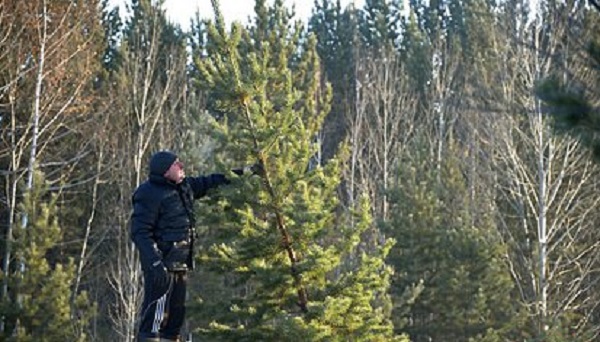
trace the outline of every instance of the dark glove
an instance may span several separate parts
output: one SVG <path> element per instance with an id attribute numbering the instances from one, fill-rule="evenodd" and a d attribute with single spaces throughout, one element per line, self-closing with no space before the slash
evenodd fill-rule
<path id="1" fill-rule="evenodd" d="M 159 260 L 153 263 L 150 271 L 151 275 L 152 282 L 156 289 L 162 289 L 167 290 L 170 284 L 170 278 L 167 270 L 163 262 Z"/>
<path id="2" fill-rule="evenodd" d="M 262 164 L 263 163 L 256 163 L 245 167 L 244 169 L 244 173 L 250 173 L 253 175 L 263 176 L 264 174 L 264 168 Z"/>

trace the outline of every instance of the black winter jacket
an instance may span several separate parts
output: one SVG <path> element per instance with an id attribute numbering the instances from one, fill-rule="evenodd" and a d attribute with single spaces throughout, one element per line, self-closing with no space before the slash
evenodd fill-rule
<path id="1" fill-rule="evenodd" d="M 131 218 L 131 237 L 139 251 L 142 268 L 147 271 L 156 261 L 183 263 L 189 268 L 193 268 L 192 257 L 192 251 L 188 248 L 185 254 L 172 253 L 179 243 L 191 242 L 195 220 L 193 212 L 193 200 L 204 196 L 210 189 L 229 182 L 224 175 L 218 174 L 196 177 L 185 177 L 181 184 L 176 184 L 163 177 L 151 174 L 148 180 L 139 186 L 134 193 L 132 200 L 133 204 L 133 212 Z M 165 260 L 170 258 L 178 260 Z"/>

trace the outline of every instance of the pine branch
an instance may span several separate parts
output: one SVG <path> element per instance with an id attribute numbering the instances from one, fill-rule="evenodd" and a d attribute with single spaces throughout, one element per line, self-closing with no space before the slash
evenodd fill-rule
<path id="1" fill-rule="evenodd" d="M 275 202 L 274 209 L 278 230 L 281 235 L 282 240 L 282 244 L 286 251 L 291 264 L 291 271 L 297 291 L 298 297 L 298 305 L 304 314 L 308 312 L 307 303 L 308 305 L 307 293 L 302 280 L 302 275 L 297 271 L 298 258 L 292 246 L 291 238 L 287 230 L 283 214 L 279 204 Z M 266 159 L 264 155 L 260 150 L 258 140 L 255 134 L 254 125 L 250 115 L 247 97 L 241 97 L 242 105 L 244 109 L 245 119 L 247 120 L 252 136 L 254 148 L 257 159 L 261 166 L 263 171 L 261 177 L 269 195 L 274 202 L 277 199 L 276 193 L 269 176 L 266 165 Z"/>

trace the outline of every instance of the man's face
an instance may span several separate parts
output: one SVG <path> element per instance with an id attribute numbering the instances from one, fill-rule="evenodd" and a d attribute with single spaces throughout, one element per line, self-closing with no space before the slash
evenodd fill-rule
<path id="1" fill-rule="evenodd" d="M 164 177 L 172 181 L 177 184 L 181 183 L 185 177 L 184 164 L 178 159 L 175 160 L 175 161 L 166 172 L 165 171 Z"/>

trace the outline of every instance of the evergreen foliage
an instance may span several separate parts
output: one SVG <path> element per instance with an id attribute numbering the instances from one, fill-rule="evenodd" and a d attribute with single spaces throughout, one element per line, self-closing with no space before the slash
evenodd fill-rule
<path id="1" fill-rule="evenodd" d="M 466 185 L 456 160 L 447 159 L 439 174 L 418 147 L 413 150 L 414 158 L 405 160 L 397 175 L 395 188 L 392 192 L 392 219 L 383 226 L 387 235 L 398 241 L 391 251 L 387 261 L 397 269 L 392 281 L 392 294 L 395 299 L 406 296 L 405 289 L 411 287 L 417 289 L 417 295 L 407 299 L 411 304 L 409 309 L 399 308 L 394 311 L 394 327 L 408 333 L 412 341 L 486 341 L 497 335 L 502 341 L 510 340 L 518 330 L 515 319 L 518 312 L 518 306 L 511 298 L 513 286 L 509 272 L 503 259 L 505 252 L 494 226 L 492 212 L 477 220 L 469 213 L 468 195 Z"/>
<path id="2" fill-rule="evenodd" d="M 52 256 L 54 250 L 61 241 L 61 237 L 64 232 L 58 221 L 57 196 L 48 192 L 48 187 L 42 174 L 37 172 L 33 188 L 26 193 L 21 208 L 21 215 L 14 232 L 13 248 L 16 267 L 10 273 L 2 272 L 2 278 L 7 277 L 12 296 L 0 305 L 0 315 L 6 319 L 7 325 L 0 336 L 6 341 L 86 341 L 86 331 L 95 312 L 95 304 L 90 301 L 86 292 L 77 293 L 74 307 L 70 305 L 71 288 L 75 273 L 75 268 L 72 259 L 65 263 L 58 262 Z M 27 224 L 21 226 L 24 219 Z"/>
<path id="3" fill-rule="evenodd" d="M 407 18 L 403 22 L 403 37 L 399 49 L 403 60 L 406 67 L 407 73 L 411 80 L 414 88 L 423 99 L 426 96 L 429 85 L 430 76 L 432 72 L 432 62 L 429 58 L 432 52 L 431 42 L 427 38 L 426 33 L 420 28 L 416 14 L 412 8 Z"/>
<path id="4" fill-rule="evenodd" d="M 314 140 L 329 109 L 330 89 L 321 87 L 319 61 L 315 49 L 316 41 L 312 36 L 301 46 L 298 39 L 301 27 L 291 26 L 281 1 L 276 1 L 272 8 L 258 8 L 257 12 L 270 14 L 247 31 L 236 23 L 227 34 L 215 0 L 216 23 L 208 25 L 209 49 L 208 57 L 195 59 L 204 77 L 197 81 L 215 97 L 215 107 L 224 117 L 214 128 L 221 146 L 233 160 L 249 163 L 258 162 L 264 166 L 264 173 L 257 177 L 235 179 L 231 188 L 203 206 L 200 216 L 206 228 L 201 233 L 202 251 L 200 263 L 204 269 L 224 275 L 221 286 L 212 286 L 211 292 L 201 293 L 195 314 L 213 321 L 198 332 L 213 341 L 382 341 L 405 340 L 400 336 L 393 336 L 387 292 L 391 270 L 383 261 L 393 242 L 389 240 L 371 252 L 361 249 L 360 235 L 372 227 L 366 201 L 352 215 L 341 211 L 336 193 L 340 180 L 340 159 L 333 159 L 325 165 L 315 164 L 313 157 L 317 151 Z M 268 27 L 269 36 L 265 37 L 263 27 Z"/>
<path id="5" fill-rule="evenodd" d="M 360 27 L 362 39 L 365 46 L 371 48 L 377 52 L 396 46 L 400 31 L 399 29 L 401 17 L 400 13 L 403 9 L 403 2 L 396 0 L 366 0 L 365 6 L 360 17 Z"/>
<path id="6" fill-rule="evenodd" d="M 315 2 L 315 7 L 309 21 L 308 31 L 316 37 L 317 41 L 316 47 L 323 69 L 322 79 L 332 85 L 332 93 L 331 109 L 325 119 L 322 129 L 322 159 L 327 160 L 334 156 L 340 145 L 348 133 L 347 118 L 352 112 L 355 105 L 356 91 L 355 71 L 358 58 L 359 40 L 360 36 L 359 31 L 358 11 L 351 7 L 343 9 L 339 1 L 323 0 Z"/>
<path id="7" fill-rule="evenodd" d="M 196 296 L 188 326 L 209 340 L 298 340 L 389 341 L 408 331 L 415 340 L 499 341 L 595 341 L 600 337 L 598 267 L 597 167 L 579 149 L 586 148 L 600 161 L 598 73 L 600 62 L 598 1 L 368 0 L 363 8 L 343 7 L 341 0 L 315 0 L 307 29 L 281 1 L 256 0 L 249 21 L 228 31 L 223 17 L 209 25 L 199 12 L 189 34 L 169 20 L 165 0 L 127 0 L 118 11 L 109 0 L 6 1 L 0 5 L 0 216 L 2 275 L 0 340 L 133 341 L 140 287 L 139 266 L 127 232 L 131 192 L 146 175 L 146 159 L 154 149 L 176 149 L 190 175 L 225 170 L 262 161 L 267 173 L 261 177 L 229 175 L 233 183 L 201 203 L 197 217 L 201 218 L 198 268 L 190 274 L 190 293 Z M 31 190 L 21 185 L 34 166 L 46 174 L 47 184 L 37 177 Z M 553 121 L 556 132 L 577 138 L 549 136 L 548 123 Z M 397 134 L 386 134 L 391 125 L 400 127 Z M 367 165 L 385 165 L 385 173 L 372 168 Z M 537 229 L 549 228 L 547 240 Z M 394 173 L 397 184 L 389 193 Z"/>
<path id="8" fill-rule="evenodd" d="M 103 59 L 103 65 L 106 70 L 116 70 L 121 62 L 121 57 L 118 50 L 118 46 L 120 41 L 123 23 L 121 18 L 119 9 L 118 7 L 110 8 L 107 0 L 102 0 L 102 21 L 104 32 L 104 43 L 105 49 Z"/>
<path id="9" fill-rule="evenodd" d="M 577 138 L 591 150 L 595 159 L 600 162 L 600 115 L 597 108 L 599 99 L 597 89 L 600 78 L 600 36 L 598 35 L 600 10 L 593 8 L 581 8 L 583 18 L 581 27 L 576 26 L 572 28 L 574 36 L 584 33 L 583 37 L 575 37 L 575 46 L 580 48 L 573 53 L 576 57 L 570 57 L 566 52 L 563 60 L 552 73 L 539 83 L 535 93 L 545 103 L 547 112 L 554 120 L 556 131 L 560 134 L 569 134 Z M 573 65 L 567 70 L 563 67 L 568 63 Z"/>

